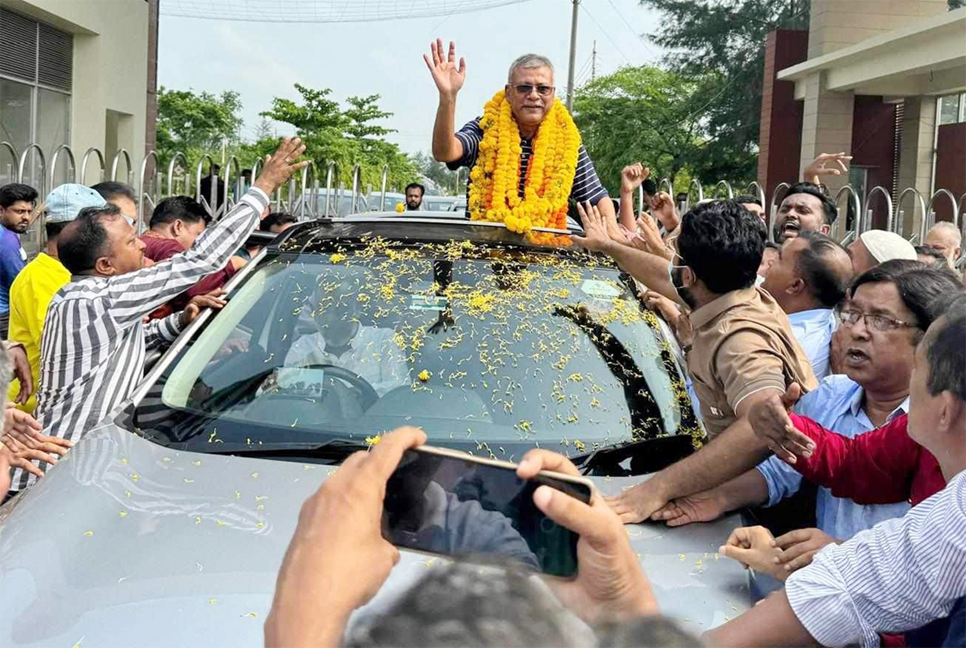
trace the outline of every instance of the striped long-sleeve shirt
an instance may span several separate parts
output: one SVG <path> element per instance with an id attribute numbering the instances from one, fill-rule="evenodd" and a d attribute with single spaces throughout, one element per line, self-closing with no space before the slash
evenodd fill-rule
<path id="1" fill-rule="evenodd" d="M 966 594 L 966 472 L 961 472 L 941 491 L 915 507 L 903 517 L 883 522 L 840 545 L 830 545 L 818 554 L 810 565 L 792 574 L 786 582 L 786 593 L 790 604 L 800 622 L 815 639 L 824 646 L 837 647 L 859 642 L 863 647 L 879 645 L 878 632 L 906 632 L 950 615 L 951 610 Z"/>
<path id="2" fill-rule="evenodd" d="M 220 270 L 255 228 L 269 199 L 260 189 L 252 188 L 224 218 L 201 235 L 191 249 L 157 265 L 110 278 L 93 276 L 75 277 L 55 295 L 47 311 L 41 345 L 41 384 L 36 415 L 46 434 L 76 441 L 126 400 L 143 377 L 146 352 L 173 342 L 180 331 L 180 313 L 144 324 L 142 318 L 207 275 Z M 20 490 L 32 484 L 35 478 L 19 468 L 13 475 L 13 490 Z M 48 464 L 38 463 L 44 471 Z"/>
<path id="3" fill-rule="evenodd" d="M 570 196 L 575 201 L 581 203 L 588 201 L 595 205 L 602 199 L 610 196 L 601 183 L 591 159 L 582 144 L 579 148 L 574 180 Z M 464 152 L 462 158 L 447 165 L 452 170 L 462 167 L 473 167 L 476 163 L 479 153 L 479 146 L 484 134 L 478 118 L 469 122 L 454 135 L 462 143 Z M 529 162 L 532 156 L 533 141 L 521 138 L 520 173 L 519 195 L 523 198 Z M 467 202 L 469 199 L 469 180 L 467 186 Z"/>

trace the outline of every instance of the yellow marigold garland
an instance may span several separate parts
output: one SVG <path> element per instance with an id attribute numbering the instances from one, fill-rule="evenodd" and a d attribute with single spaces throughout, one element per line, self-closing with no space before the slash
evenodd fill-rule
<path id="1" fill-rule="evenodd" d="M 478 159 L 470 174 L 471 184 L 468 207 L 471 219 L 505 223 L 511 231 L 526 234 L 531 241 L 544 244 L 570 245 L 569 237 L 533 232 L 534 227 L 565 229 L 568 201 L 574 180 L 581 137 L 571 116 L 560 100 L 556 99 L 533 141 L 523 198 L 519 197 L 520 177 L 521 136 L 509 104 L 502 89 L 485 105 L 480 124 L 484 134 L 479 149 Z"/>

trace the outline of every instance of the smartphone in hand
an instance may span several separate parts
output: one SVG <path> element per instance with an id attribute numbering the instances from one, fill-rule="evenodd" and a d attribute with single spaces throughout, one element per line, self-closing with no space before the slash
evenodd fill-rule
<path id="1" fill-rule="evenodd" d="M 384 538 L 399 548 L 449 556 L 496 555 L 515 560 L 532 569 L 552 576 L 571 578 L 576 575 L 577 563 L 576 548 L 578 535 L 545 516 L 533 503 L 533 493 L 537 487 L 546 484 L 586 503 L 590 502 L 594 485 L 587 479 L 545 471 L 530 480 L 523 480 L 516 476 L 516 464 L 476 457 L 447 449 L 422 446 L 406 452 L 387 484 L 382 525 Z"/>

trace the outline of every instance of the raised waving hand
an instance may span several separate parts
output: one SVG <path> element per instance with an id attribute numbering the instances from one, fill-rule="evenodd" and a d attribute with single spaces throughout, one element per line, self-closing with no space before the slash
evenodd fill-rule
<path id="1" fill-rule="evenodd" d="M 430 55 L 424 54 L 423 57 L 432 75 L 440 94 L 455 97 L 464 84 L 466 75 L 466 67 L 465 58 L 460 58 L 457 66 L 455 42 L 450 42 L 448 54 L 444 53 L 443 39 L 437 39 L 431 46 Z"/>

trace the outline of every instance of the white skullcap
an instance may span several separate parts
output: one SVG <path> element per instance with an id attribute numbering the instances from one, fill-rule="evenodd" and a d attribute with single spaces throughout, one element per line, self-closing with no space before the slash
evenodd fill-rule
<path id="1" fill-rule="evenodd" d="M 872 229 L 860 235 L 860 239 L 873 258 L 880 263 L 896 259 L 917 260 L 918 256 L 913 245 L 899 235 L 889 231 Z"/>

